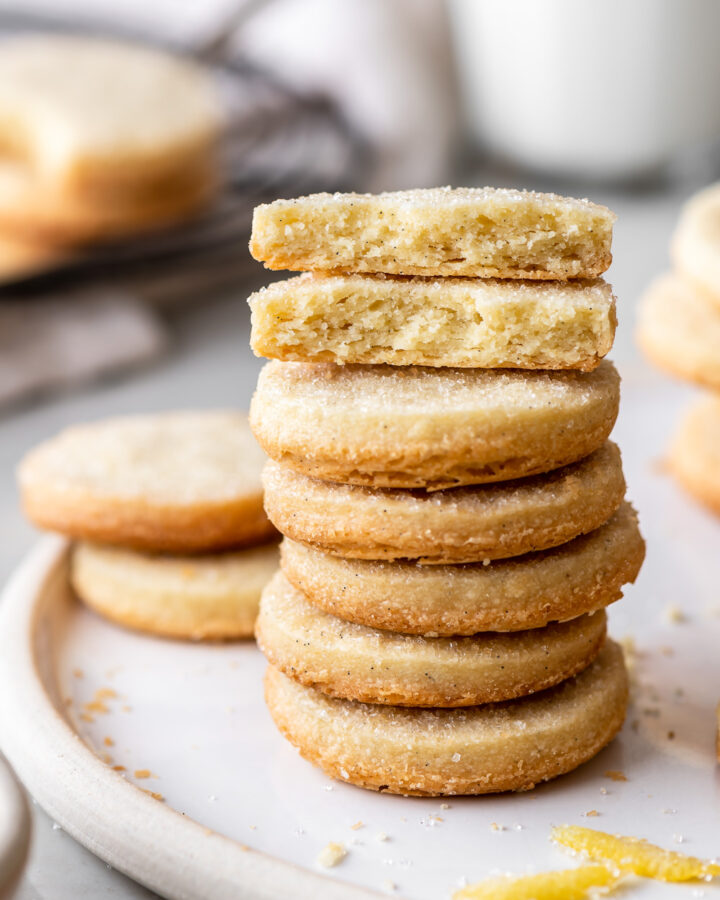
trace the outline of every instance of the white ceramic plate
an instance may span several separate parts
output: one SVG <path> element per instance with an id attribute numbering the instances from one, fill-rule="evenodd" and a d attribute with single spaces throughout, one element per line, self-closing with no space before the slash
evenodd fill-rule
<path id="1" fill-rule="evenodd" d="M 76 604 L 67 587 L 64 542 L 47 538 L 23 564 L 7 588 L 0 615 L 0 744 L 37 801 L 71 834 L 112 865 L 170 898 L 353 898 L 383 891 L 421 900 L 448 896 L 464 877 L 471 881 L 499 871 L 526 872 L 575 864 L 547 841 L 551 824 L 570 822 L 647 837 L 668 847 L 710 857 L 719 852 L 720 806 L 714 754 L 715 706 L 720 696 L 720 590 L 720 524 L 683 496 L 663 474 L 656 460 L 686 391 L 655 380 L 644 383 L 625 372 L 624 407 L 615 436 L 623 448 L 630 495 L 640 510 L 649 553 L 641 579 L 611 611 L 611 629 L 617 638 L 632 634 L 639 650 L 634 704 L 622 735 L 596 759 L 570 775 L 525 794 L 448 800 L 408 799 L 374 794 L 331 781 L 301 759 L 275 730 L 262 702 L 262 659 L 253 645 L 209 646 L 162 641 L 114 628 Z M 328 874 L 314 863 L 319 852 L 330 840 L 346 844 L 349 856 Z M 706 886 L 680 887 L 641 883 L 638 896 L 691 896 Z M 673 606 L 683 610 L 686 621 L 667 621 L 664 613 Z M 609 769 L 624 772 L 624 783 L 604 776 Z M 138 788 L 162 795 L 161 802 Z"/>
<path id="2" fill-rule="evenodd" d="M 29 813 L 25 796 L 9 767 L 0 756 L 0 898 L 10 897 L 21 875 L 27 854 L 31 830 Z"/>

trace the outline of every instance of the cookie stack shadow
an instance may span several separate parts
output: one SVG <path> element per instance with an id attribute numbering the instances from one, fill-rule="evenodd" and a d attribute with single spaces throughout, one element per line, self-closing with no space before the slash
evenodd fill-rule
<path id="1" fill-rule="evenodd" d="M 626 494 L 619 451 L 608 439 L 619 405 L 619 378 L 604 356 L 611 348 L 616 324 L 613 291 L 599 276 L 609 265 L 613 214 L 588 202 L 518 191 L 438 189 L 379 195 L 319 195 L 257 208 L 250 251 L 270 267 L 307 271 L 251 296 L 253 350 L 272 359 L 261 372 L 251 410 L 251 428 L 270 458 L 264 472 L 265 511 L 283 536 L 280 570 L 263 592 L 256 634 L 269 663 L 265 695 L 275 723 L 302 754 L 336 778 L 368 788 L 409 795 L 475 794 L 524 789 L 573 769 L 603 748 L 620 729 L 626 712 L 627 682 L 621 650 L 606 637 L 606 609 L 636 577 L 644 556 L 644 544 Z"/>
<path id="2" fill-rule="evenodd" d="M 671 374 L 707 389 L 708 394 L 693 404 L 682 419 L 672 442 L 668 456 L 669 466 L 679 483 L 700 502 L 720 516 L 720 243 L 717 224 L 720 219 L 720 183 L 697 193 L 685 206 L 672 238 L 671 253 L 674 269 L 658 278 L 651 284 L 641 302 L 637 333 L 638 343 L 650 360 Z"/>

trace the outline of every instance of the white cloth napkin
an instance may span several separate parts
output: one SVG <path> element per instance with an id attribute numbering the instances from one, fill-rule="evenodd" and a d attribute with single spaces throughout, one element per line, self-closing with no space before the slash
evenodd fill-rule
<path id="1" fill-rule="evenodd" d="M 130 366 L 137 366 L 157 356 L 166 346 L 165 330 L 154 312 L 131 297 L 107 289 L 101 292 L 96 289 L 89 295 L 59 295 L 51 299 L 28 299 L 0 302 L 0 406 L 52 390 L 69 387 Z"/>

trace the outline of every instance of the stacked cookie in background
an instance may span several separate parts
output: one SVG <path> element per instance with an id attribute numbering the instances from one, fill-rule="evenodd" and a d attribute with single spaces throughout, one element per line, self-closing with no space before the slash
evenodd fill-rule
<path id="1" fill-rule="evenodd" d="M 675 270 L 658 278 L 649 288 L 641 303 L 637 334 L 639 344 L 652 361 L 672 374 L 709 389 L 710 394 L 694 404 L 681 423 L 670 449 L 669 458 L 670 468 L 680 482 L 694 497 L 720 515 L 720 226 L 720 185 L 715 185 L 694 196 L 684 209 L 674 235 L 671 248 Z"/>
<path id="2" fill-rule="evenodd" d="M 78 540 L 71 557 L 71 581 L 76 592 L 89 607 L 118 624 L 163 636 L 191 639 L 232 639 L 252 636 L 261 591 L 277 566 L 276 532 L 263 512 L 260 475 L 264 459 L 242 413 L 211 411 L 161 414 L 120 418 L 71 427 L 31 451 L 22 461 L 18 473 L 23 505 L 28 518 L 37 526 Z"/>
<path id="3" fill-rule="evenodd" d="M 4 150 L 0 166 L 0 279 L 34 274 L 78 253 L 84 246 L 176 225 L 204 210 L 218 193 L 217 151 L 221 125 L 221 110 L 214 83 L 201 66 L 158 49 L 135 44 L 77 35 L 42 34 L 17 36 L 3 41 L 0 47 L 0 143 Z"/>
<path id="4" fill-rule="evenodd" d="M 253 350 L 272 359 L 261 373 L 251 408 L 251 428 L 271 459 L 264 471 L 266 511 L 283 536 L 280 571 L 264 591 L 257 628 L 258 641 L 269 660 L 265 697 L 277 726 L 302 754 L 332 775 L 363 787 L 403 794 L 472 794 L 526 788 L 570 770 L 591 757 L 615 735 L 624 719 L 628 691 L 622 653 L 605 635 L 605 608 L 638 573 L 645 550 L 626 491 L 618 448 L 607 440 L 619 407 L 619 379 L 611 363 L 601 361 L 615 337 L 615 305 L 610 287 L 597 277 L 609 265 L 613 214 L 586 201 L 490 188 L 424 190 L 378 195 L 320 195 L 261 206 L 255 212 L 250 252 L 269 266 L 311 271 L 251 296 Z"/>

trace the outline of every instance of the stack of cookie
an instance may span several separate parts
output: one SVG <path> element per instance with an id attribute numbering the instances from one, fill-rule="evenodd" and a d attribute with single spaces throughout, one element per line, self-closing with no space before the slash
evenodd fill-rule
<path id="1" fill-rule="evenodd" d="M 683 211 L 672 242 L 672 253 L 675 271 L 662 276 L 651 285 L 641 303 L 637 334 L 639 344 L 651 360 L 671 373 L 710 390 L 710 395 L 697 402 L 689 411 L 678 429 L 669 454 L 670 467 L 681 484 L 702 503 L 720 515 L 720 229 L 720 185 L 714 185 L 693 197 Z"/>
<path id="2" fill-rule="evenodd" d="M 78 540 L 72 553 L 71 578 L 75 590 L 88 606 L 118 624 L 159 635 L 190 639 L 232 639 L 252 636 L 261 591 L 277 566 L 276 533 L 263 512 L 260 476 L 264 457 L 252 437 L 244 414 L 229 412 L 195 412 L 128 417 L 72 427 L 34 449 L 23 459 L 18 472 L 24 510 L 33 524 Z"/>
<path id="3" fill-rule="evenodd" d="M 621 728 L 628 690 L 621 651 L 605 637 L 605 608 L 638 573 L 645 550 L 626 492 L 618 448 L 607 440 L 619 407 L 619 379 L 612 365 L 602 360 L 614 341 L 615 305 L 610 287 L 596 276 L 609 266 L 613 214 L 586 201 L 516 191 L 435 189 L 378 195 L 320 195 L 261 206 L 255 212 L 250 252 L 271 267 L 310 271 L 252 295 L 253 349 L 272 359 L 261 373 L 251 409 L 251 428 L 271 459 L 264 472 L 266 512 L 282 533 L 281 570 L 264 591 L 256 636 L 270 662 L 265 695 L 276 725 L 304 756 L 350 784 L 404 794 L 472 794 L 525 788 L 570 770 L 598 752 Z"/>
<path id="4" fill-rule="evenodd" d="M 3 149 L 0 172 L 0 278 L 29 274 L 55 263 L 84 245 L 176 224 L 204 209 L 215 195 L 218 181 L 216 153 L 220 127 L 220 105 L 212 82 L 199 66 L 152 48 L 95 38 L 54 34 L 16 37 L 0 46 L 0 143 Z"/>

